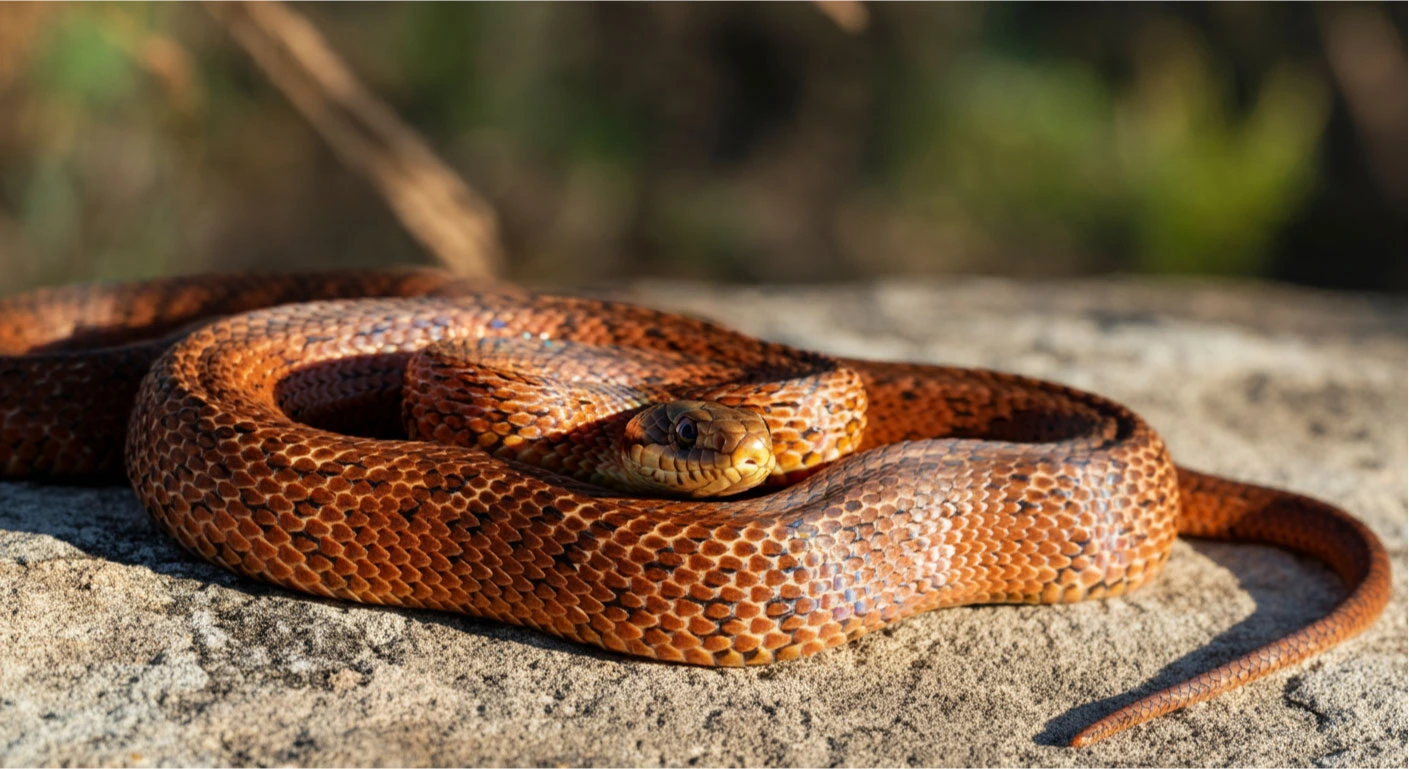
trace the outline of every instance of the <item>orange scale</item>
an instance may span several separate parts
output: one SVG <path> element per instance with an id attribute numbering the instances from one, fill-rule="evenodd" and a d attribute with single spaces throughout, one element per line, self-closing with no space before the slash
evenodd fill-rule
<path id="1" fill-rule="evenodd" d="M 798 659 L 809 653 L 803 646 L 794 644 L 775 651 L 774 656 L 777 661 L 784 661 Z"/>
<path id="2" fill-rule="evenodd" d="M 248 574 L 258 574 L 263 572 L 265 566 L 265 562 L 251 553 L 245 553 L 239 563 L 242 570 Z"/>
<path id="3" fill-rule="evenodd" d="M 263 531 L 261 528 L 248 518 L 242 516 L 234 529 L 246 537 L 257 537 L 262 535 Z M 195 521 L 211 520 L 213 517 L 206 508 L 198 507 L 192 511 L 191 516 Z"/>
<path id="4" fill-rule="evenodd" d="M 221 547 L 205 539 L 193 539 L 194 533 L 179 529 L 176 533 L 183 545 L 209 559 L 213 561 L 221 561 L 220 555 Z"/>
<path id="5" fill-rule="evenodd" d="M 745 600 L 747 596 L 745 592 L 736 587 L 728 586 L 720 587 L 719 593 L 719 597 L 723 600 L 730 603 L 738 603 Z"/>
<path id="6" fill-rule="evenodd" d="M 739 558 L 732 555 L 724 555 L 718 559 L 719 568 L 728 571 L 742 571 L 744 567 L 743 561 Z"/>
<path id="7" fill-rule="evenodd" d="M 715 665 L 722 667 L 741 667 L 746 664 L 745 659 L 739 652 L 730 649 L 715 655 Z"/>
<path id="8" fill-rule="evenodd" d="M 719 628 L 722 633 L 731 636 L 739 636 L 748 632 L 750 628 L 750 624 L 737 620 L 731 620 L 721 624 Z"/>
<path id="9" fill-rule="evenodd" d="M 225 531 L 224 534 L 223 544 L 227 544 L 229 547 L 238 552 L 245 552 L 251 550 L 251 542 L 243 536 L 237 531 Z"/>
<path id="10" fill-rule="evenodd" d="M 614 601 L 616 597 L 616 593 L 608 589 L 604 585 L 598 584 L 593 584 L 589 597 L 603 603 Z"/>
<path id="11" fill-rule="evenodd" d="M 744 634 L 735 636 L 731 644 L 734 650 L 741 653 L 747 653 L 759 648 L 762 644 L 761 639 L 751 635 Z"/>
<path id="12" fill-rule="evenodd" d="M 695 583 L 689 586 L 687 590 L 689 597 L 702 602 L 712 600 L 715 596 L 715 592 L 703 584 Z"/>
<path id="13" fill-rule="evenodd" d="M 592 614 L 589 618 L 589 623 L 592 628 L 601 633 L 606 634 L 611 634 L 615 627 L 614 623 L 602 614 Z M 606 636 L 610 638 L 615 636 Z"/>
<path id="14" fill-rule="evenodd" d="M 694 617 L 688 621 L 688 629 L 692 634 L 704 638 L 703 646 L 708 650 L 714 652 L 729 647 L 728 639 L 715 634 L 719 631 L 717 624 L 698 617 Z"/>
<path id="15" fill-rule="evenodd" d="M 778 617 L 791 613 L 791 608 L 788 603 L 781 601 L 772 601 L 767 604 L 765 608 L 766 615 L 770 617 Z"/>
<path id="16" fill-rule="evenodd" d="M 288 543 L 277 546 L 277 557 L 280 561 L 290 564 L 300 562 L 304 559 L 304 555 L 295 547 L 293 543 Z"/>
<path id="17" fill-rule="evenodd" d="M 701 604 L 690 601 L 677 601 L 675 605 L 675 613 L 682 617 L 687 618 L 695 617 L 703 613 L 705 607 Z"/>
<path id="18" fill-rule="evenodd" d="M 302 564 L 294 564 L 292 572 L 292 578 L 302 589 L 310 589 L 321 584 L 321 580 L 317 574 Z"/>
<path id="19" fill-rule="evenodd" d="M 649 656 L 649 649 L 639 642 L 644 634 L 640 628 L 627 622 L 619 622 L 614 625 L 614 631 L 617 637 L 631 643 L 634 652 L 643 656 Z"/>
<path id="20" fill-rule="evenodd" d="M 535 586 L 530 582 L 518 575 L 513 575 L 510 580 L 510 584 L 515 591 L 525 595 L 532 594 Z"/>
<path id="21" fill-rule="evenodd" d="M 655 658 L 665 661 L 676 662 L 684 660 L 684 654 L 671 644 L 671 636 L 657 629 L 651 629 L 645 633 L 644 642 L 651 647 L 651 653 Z"/>
<path id="22" fill-rule="evenodd" d="M 389 549 L 393 549 L 404 550 L 410 547 L 414 547 L 419 538 L 404 532 L 400 532 L 385 527 L 380 529 L 377 540 L 380 545 Z"/>
<path id="23" fill-rule="evenodd" d="M 789 645 L 792 641 L 791 637 L 785 633 L 773 632 L 764 636 L 762 641 L 764 649 L 773 650 L 780 649 Z"/>
<path id="24" fill-rule="evenodd" d="M 761 635 L 774 630 L 778 625 L 775 621 L 764 617 L 756 617 L 747 623 L 747 630 L 757 635 Z M 726 626 L 726 633 L 729 628 Z"/>
<path id="25" fill-rule="evenodd" d="M 683 536 L 687 541 L 696 542 L 707 543 L 713 539 L 713 532 L 697 524 L 691 524 L 684 529 Z"/>
<path id="26" fill-rule="evenodd" d="M 670 633 L 668 643 L 671 648 L 683 653 L 682 659 L 699 664 L 709 664 L 709 662 L 697 663 L 699 656 L 712 662 L 712 659 L 700 649 L 702 643 L 699 638 L 688 632 L 677 629 Z M 697 651 L 702 653 L 692 656 L 691 651 Z"/>
<path id="27" fill-rule="evenodd" d="M 522 576 L 526 579 L 536 582 L 544 580 L 546 575 L 543 570 L 533 563 L 524 563 L 522 566 Z"/>
<path id="28" fill-rule="evenodd" d="M 734 574 L 734 584 L 740 588 L 750 588 L 758 584 L 760 580 L 759 576 L 755 571 L 747 569 L 742 569 Z M 766 571 L 766 564 L 764 568 L 758 571 Z"/>
<path id="29" fill-rule="evenodd" d="M 283 562 L 276 560 L 266 562 L 266 569 L 265 574 L 272 580 L 278 583 L 287 584 L 293 575 L 293 570 Z"/>
<path id="30" fill-rule="evenodd" d="M 299 537 L 288 543 L 296 550 L 304 553 L 316 551 L 319 548 L 317 542 L 305 537 Z"/>
<path id="31" fill-rule="evenodd" d="M 422 564 L 438 572 L 448 572 L 452 570 L 452 562 L 438 552 L 433 552 L 428 554 L 428 563 Z"/>
<path id="32" fill-rule="evenodd" d="M 277 557 L 277 550 L 270 542 L 263 538 L 253 538 L 250 543 L 250 551 L 257 557 L 263 560 L 268 560 Z"/>
<path id="33" fill-rule="evenodd" d="M 362 546 L 354 542 L 348 541 L 340 543 L 344 553 L 348 557 L 354 559 L 363 559 L 368 557 L 368 551 Z"/>
<path id="34" fill-rule="evenodd" d="M 587 625 L 592 622 L 592 618 L 580 609 L 574 606 L 564 606 L 562 616 L 565 621 L 575 626 L 582 625 Z"/>
<path id="35" fill-rule="evenodd" d="M 324 571 L 319 573 L 320 582 L 324 592 L 329 595 L 342 595 L 345 591 L 345 581 L 341 576 L 331 571 Z"/>

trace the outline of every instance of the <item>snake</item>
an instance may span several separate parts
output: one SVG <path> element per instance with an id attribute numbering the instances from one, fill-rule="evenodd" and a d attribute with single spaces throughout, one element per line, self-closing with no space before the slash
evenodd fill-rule
<path id="1" fill-rule="evenodd" d="M 1226 479 L 1177 466 L 1156 431 L 1134 412 L 1104 397 L 1047 381 L 985 369 L 837 358 L 751 337 L 706 320 L 619 303 L 554 295 L 418 269 L 261 276 L 198 276 L 41 289 L 0 300 L 0 478 L 66 483 L 127 481 L 157 526 L 198 557 L 245 576 L 313 595 L 379 605 L 450 611 L 522 626 L 626 655 L 704 666 L 758 665 L 809 656 L 931 609 L 976 604 L 1052 604 L 1118 596 L 1158 575 L 1179 536 L 1266 543 L 1321 560 L 1346 584 L 1346 594 L 1327 614 L 1281 638 L 1115 710 L 1075 733 L 1077 748 L 1305 660 L 1369 627 L 1389 600 L 1391 579 L 1386 551 L 1371 529 L 1337 506 L 1299 494 Z"/>

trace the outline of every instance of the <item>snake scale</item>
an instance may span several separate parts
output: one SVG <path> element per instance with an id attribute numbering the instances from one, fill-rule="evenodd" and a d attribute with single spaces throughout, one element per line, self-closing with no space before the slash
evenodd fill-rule
<path id="1" fill-rule="evenodd" d="M 157 525 L 198 556 L 241 574 L 305 592 L 369 603 L 454 611 L 504 621 L 631 655 L 702 665 L 740 666 L 792 659 L 841 644 L 921 611 L 978 603 L 1057 603 L 1119 595 L 1156 575 L 1179 535 L 1269 543 L 1325 561 L 1345 583 L 1349 593 L 1329 614 L 1257 650 L 1114 711 L 1071 739 L 1079 747 L 1305 659 L 1369 627 L 1389 599 L 1391 567 L 1383 547 L 1368 527 L 1332 505 L 1288 492 L 1222 479 L 1174 466 L 1159 436 L 1133 412 L 1104 398 L 1048 382 L 985 370 L 829 358 L 752 338 L 703 321 L 626 305 L 467 284 L 431 270 L 257 277 L 205 277 L 47 289 L 0 300 L 0 477 L 89 481 L 125 475 Z M 677 360 L 680 370 L 658 377 L 659 398 L 685 388 L 696 371 L 710 372 L 732 399 L 764 415 L 778 449 L 810 468 L 776 475 L 771 485 L 726 499 L 668 499 L 622 494 L 519 461 L 524 448 L 585 407 L 592 380 L 610 377 L 614 349 L 646 371 L 658 360 Z M 517 406 L 478 448 L 406 440 L 401 423 L 403 374 L 413 353 L 436 341 L 520 340 L 557 354 L 551 379 L 566 387 L 539 407 Z M 860 395 L 836 396 L 805 377 L 831 369 L 857 380 Z M 837 422 L 842 450 L 820 444 L 812 419 Z M 801 390 L 823 394 L 822 406 L 803 405 Z"/>

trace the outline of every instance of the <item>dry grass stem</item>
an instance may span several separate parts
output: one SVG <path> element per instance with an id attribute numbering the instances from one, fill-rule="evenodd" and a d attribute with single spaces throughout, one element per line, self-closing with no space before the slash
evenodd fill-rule
<path id="1" fill-rule="evenodd" d="M 498 273 L 503 261 L 497 219 L 489 203 L 434 154 L 425 141 L 387 106 L 362 85 L 308 19 L 282 3 L 217 3 L 206 5 L 210 12 L 251 56 L 259 67 L 315 128 L 342 161 L 374 185 L 409 232 L 446 267 L 461 275 L 490 278 Z"/>

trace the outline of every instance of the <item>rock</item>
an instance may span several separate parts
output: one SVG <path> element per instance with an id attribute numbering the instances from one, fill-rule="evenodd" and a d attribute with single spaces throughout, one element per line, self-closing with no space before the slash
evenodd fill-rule
<path id="1" fill-rule="evenodd" d="M 1139 764 L 1405 765 L 1406 759 L 1406 354 L 1404 300 L 1249 285 L 1124 279 L 1051 283 L 963 279 L 940 283 L 897 281 L 850 287 L 729 288 L 647 283 L 600 293 L 711 317 L 770 338 L 841 354 L 995 367 L 1053 379 L 1115 397 L 1150 419 L 1182 464 L 1334 500 L 1365 520 L 1384 540 L 1395 564 L 1395 593 L 1388 610 L 1370 631 L 1304 664 L 1079 751 L 1062 746 L 1077 729 L 1121 704 L 1280 636 L 1327 611 L 1342 593 L 1336 579 L 1319 564 L 1269 547 L 1181 541 L 1161 578 L 1125 597 L 1068 606 L 958 608 L 933 612 L 805 660 L 760 669 L 711 670 L 631 660 L 528 631 L 458 616 L 321 601 L 235 577 L 186 554 L 152 526 L 128 490 L 0 485 L 0 765 L 486 764 L 581 765 L 1036 765 Z"/>

